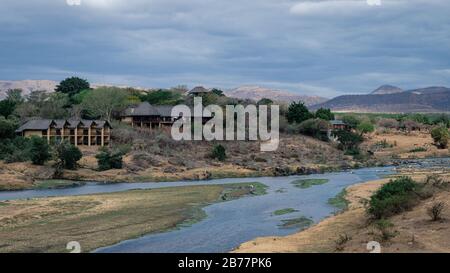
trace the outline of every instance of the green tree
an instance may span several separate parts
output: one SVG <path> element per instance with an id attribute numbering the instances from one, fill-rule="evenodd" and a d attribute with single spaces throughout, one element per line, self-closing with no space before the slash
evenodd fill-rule
<path id="1" fill-rule="evenodd" d="M 263 98 L 257 102 L 257 105 L 270 105 L 274 103 L 271 99 L 265 98 Z"/>
<path id="2" fill-rule="evenodd" d="M 104 148 L 100 150 L 100 151 L 96 156 L 99 171 L 103 171 L 113 169 L 121 169 L 123 166 L 123 153 L 119 151 L 113 152 L 106 148 Z"/>
<path id="3" fill-rule="evenodd" d="M 442 149 L 446 149 L 448 147 L 449 137 L 450 139 L 450 134 L 448 130 L 445 126 L 435 127 L 431 132 L 431 135 L 434 141 L 436 146 Z"/>
<path id="4" fill-rule="evenodd" d="M 11 101 L 16 104 L 16 105 L 24 102 L 24 98 L 22 96 L 22 89 L 9 89 L 6 94 L 7 94 L 7 100 Z"/>
<path id="5" fill-rule="evenodd" d="M 60 82 L 60 84 L 56 87 L 55 91 L 63 93 L 68 94 L 70 98 L 77 94 L 83 90 L 90 89 L 90 85 L 88 81 L 77 77 L 70 77 Z"/>
<path id="6" fill-rule="evenodd" d="M 161 90 L 152 91 L 140 96 L 140 100 L 148 102 L 153 105 L 175 105 L 179 103 L 182 99 L 181 98 L 181 94 L 178 92 L 174 92 L 174 91 L 159 89 Z"/>
<path id="7" fill-rule="evenodd" d="M 313 116 L 303 102 L 299 101 L 301 102 L 294 102 L 290 105 L 286 114 L 289 123 L 300 123 L 311 118 L 313 118 Z"/>
<path id="8" fill-rule="evenodd" d="M 223 91 L 215 88 L 214 87 L 211 91 L 212 93 L 220 97 L 221 97 L 225 96 Z"/>
<path id="9" fill-rule="evenodd" d="M 18 126 L 17 122 L 13 120 L 5 119 L 4 117 L 0 117 L 0 140 L 9 139 L 11 139 L 15 137 L 15 130 L 16 130 Z"/>
<path id="10" fill-rule="evenodd" d="M 22 91 L 21 89 L 9 89 L 7 92 L 7 98 L 1 101 L 0 102 L 0 115 L 6 117 L 4 118 L 8 118 L 11 114 L 13 114 L 15 110 L 19 104 L 23 103 L 23 99 L 21 95 Z"/>
<path id="11" fill-rule="evenodd" d="M 220 161 L 224 161 L 226 158 L 226 151 L 224 146 L 220 145 L 215 145 L 212 152 L 211 157 Z"/>
<path id="12" fill-rule="evenodd" d="M 330 109 L 327 109 L 321 108 L 316 111 L 315 116 L 316 118 L 320 118 L 321 119 L 331 121 L 329 120 L 334 120 L 335 118 L 334 114 L 332 113 Z"/>
<path id="13" fill-rule="evenodd" d="M 317 118 L 318 119 L 309 119 L 299 124 L 299 132 L 305 135 L 307 135 L 318 139 L 323 141 L 327 141 L 328 139 L 327 133 L 330 126 L 329 122 L 325 120 Z"/>
<path id="14" fill-rule="evenodd" d="M 6 118 L 10 116 L 15 110 L 16 108 L 16 104 L 13 102 L 7 99 L 0 101 L 0 115 Z"/>
<path id="15" fill-rule="evenodd" d="M 344 123 L 345 123 L 349 126 L 354 129 L 356 129 L 361 122 L 356 116 L 352 115 L 345 115 L 342 119 Z"/>
<path id="16" fill-rule="evenodd" d="M 118 113 L 126 108 L 129 104 L 128 97 L 128 93 L 124 90 L 119 88 L 113 87 L 102 87 L 93 90 L 87 94 L 84 98 L 82 102 L 82 109 L 89 117 L 94 118 L 101 118 L 106 120 L 111 121 L 114 113 Z"/>
<path id="17" fill-rule="evenodd" d="M 23 118 L 40 116 L 41 114 L 41 109 L 43 109 L 49 97 L 49 94 L 45 91 L 35 90 L 37 91 L 32 91 L 27 97 L 27 101 L 21 104 L 16 108 L 15 113 L 23 119 Z"/>
<path id="18" fill-rule="evenodd" d="M 361 135 L 362 135 L 373 132 L 375 129 L 374 125 L 372 123 L 368 122 L 361 122 L 357 127 L 357 131 L 361 133 Z"/>
<path id="19" fill-rule="evenodd" d="M 59 162 L 58 163 L 62 168 L 72 170 L 76 169 L 77 165 L 77 162 L 82 158 L 82 154 L 78 147 L 75 146 L 67 142 L 64 141 L 62 142 L 56 146 L 56 158 L 57 158 Z"/>
<path id="20" fill-rule="evenodd" d="M 38 165 L 44 165 L 46 161 L 47 161 L 51 158 L 50 149 L 50 148 L 46 140 L 41 137 L 33 136 L 30 141 L 30 148 L 29 152 L 30 158 L 33 164 Z"/>
<path id="21" fill-rule="evenodd" d="M 58 93 L 54 93 L 49 95 L 48 99 L 44 102 L 39 110 L 39 116 L 43 118 L 54 119 L 60 119 L 67 118 L 69 114 L 67 107 L 70 105 L 70 100 L 68 94 Z"/>
<path id="22" fill-rule="evenodd" d="M 340 143 L 340 148 L 343 150 L 357 150 L 359 149 L 359 145 L 363 142 L 363 139 L 361 135 L 345 130 L 338 130 L 333 133 L 337 138 Z"/>

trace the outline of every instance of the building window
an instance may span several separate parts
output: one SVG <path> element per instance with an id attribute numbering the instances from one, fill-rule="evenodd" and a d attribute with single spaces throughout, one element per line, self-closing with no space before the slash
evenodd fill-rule
<path id="1" fill-rule="evenodd" d="M 75 135 L 75 130 L 73 129 L 70 130 L 70 135 Z"/>

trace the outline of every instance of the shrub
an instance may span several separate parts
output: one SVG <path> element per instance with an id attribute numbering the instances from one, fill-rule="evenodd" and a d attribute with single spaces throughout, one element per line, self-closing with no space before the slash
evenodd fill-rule
<path id="1" fill-rule="evenodd" d="M 410 150 L 409 153 L 425 152 L 428 150 L 424 147 L 417 147 L 415 148 Z"/>
<path id="2" fill-rule="evenodd" d="M 325 120 L 317 118 L 318 119 L 309 119 L 300 123 L 299 127 L 298 128 L 299 132 L 305 135 L 311 136 L 320 140 L 326 141 L 328 140 L 327 133 L 327 132 L 329 128 L 329 122 Z"/>
<path id="3" fill-rule="evenodd" d="M 347 234 L 345 232 L 344 234 L 340 234 L 338 239 L 335 241 L 336 247 L 336 251 L 343 251 L 347 242 L 351 241 L 352 238 Z"/>
<path id="4" fill-rule="evenodd" d="M 61 168 L 73 170 L 77 168 L 77 162 L 82 158 L 82 154 L 78 147 L 75 146 L 63 141 L 64 142 L 62 142 L 56 146 L 56 158 L 60 161 L 58 162 Z"/>
<path id="5" fill-rule="evenodd" d="M 336 131 L 333 133 L 337 138 L 340 143 L 340 148 L 343 150 L 347 150 L 358 149 L 359 145 L 363 142 L 363 137 L 360 135 L 349 131 L 343 130 L 338 130 L 340 131 Z"/>
<path id="6" fill-rule="evenodd" d="M 33 164 L 38 165 L 42 165 L 51 158 L 50 149 L 50 148 L 46 140 L 40 137 L 34 136 L 31 139 L 30 144 L 30 148 L 29 152 L 30 158 Z"/>
<path id="7" fill-rule="evenodd" d="M 374 223 L 376 228 L 379 230 L 380 234 L 380 239 L 383 241 L 388 241 L 393 238 L 397 235 L 397 232 L 393 231 L 394 224 L 387 220 L 383 219 L 379 220 Z"/>
<path id="8" fill-rule="evenodd" d="M 220 145 L 215 145 L 211 154 L 211 157 L 220 161 L 224 161 L 226 158 L 226 151 L 224 146 Z"/>
<path id="9" fill-rule="evenodd" d="M 121 169 L 123 166 L 123 161 L 122 159 L 123 155 L 121 151 L 112 152 L 108 149 L 104 148 L 102 148 L 98 154 L 97 153 L 96 158 L 98 162 L 98 167 L 100 171 L 103 171 L 113 169 Z"/>
<path id="10" fill-rule="evenodd" d="M 397 129 L 399 126 L 399 122 L 395 119 L 390 118 L 386 118 L 384 119 L 380 119 L 378 122 L 378 126 L 381 127 L 391 129 Z"/>
<path id="11" fill-rule="evenodd" d="M 329 120 L 334 120 L 335 118 L 334 114 L 332 113 L 330 109 L 327 109 L 321 108 L 316 111 L 315 116 L 316 118 L 331 121 Z"/>
<path id="12" fill-rule="evenodd" d="M 442 126 L 443 127 L 438 127 L 434 128 L 431 132 L 431 135 L 435 143 L 435 144 L 438 148 L 445 149 L 448 147 L 448 143 L 450 136 L 449 132 L 447 128 Z"/>
<path id="13" fill-rule="evenodd" d="M 392 180 L 388 183 L 382 186 L 371 198 L 369 203 L 368 212 L 373 217 L 376 219 L 379 219 L 391 216 L 409 209 L 417 202 L 418 196 L 415 192 L 419 189 L 419 185 L 409 177 L 402 177 L 395 180 Z"/>
<path id="14" fill-rule="evenodd" d="M 346 115 L 342 117 L 343 122 L 350 126 L 352 128 L 356 129 L 361 122 L 361 120 L 359 118 L 354 115 Z"/>
<path id="15" fill-rule="evenodd" d="M 361 134 L 365 134 L 373 132 L 375 129 L 373 124 L 369 122 L 363 122 L 357 125 L 357 132 L 358 130 Z"/>
<path id="16" fill-rule="evenodd" d="M 29 139 L 20 137 L 12 139 L 7 139 L 0 141 L 0 159 L 4 159 L 6 163 L 20 162 L 24 162 L 30 160 L 29 151 Z"/>
<path id="17" fill-rule="evenodd" d="M 433 204 L 429 209 L 428 207 L 427 212 L 430 217 L 432 221 L 438 221 L 442 219 L 442 213 L 445 207 L 445 203 L 441 202 L 440 202 Z"/>

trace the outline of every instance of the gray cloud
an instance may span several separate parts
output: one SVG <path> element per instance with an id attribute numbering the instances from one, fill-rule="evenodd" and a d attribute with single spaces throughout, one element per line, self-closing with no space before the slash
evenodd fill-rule
<path id="1" fill-rule="evenodd" d="M 244 84 L 257 84 L 286 89 L 303 94 L 333 96 L 346 92 L 365 92 L 387 83 L 409 88 L 430 85 L 450 85 L 448 74 L 450 67 L 450 21 L 448 17 L 450 2 L 446 0 L 382 0 L 382 6 L 368 6 L 364 0 L 295 1 L 283 0 L 260 0 L 256 1 L 218 0 L 211 1 L 197 0 L 82 0 L 81 6 L 68 6 L 64 0 L 47 0 L 23 1 L 3 0 L 0 9 L 0 42 L 2 46 L 0 53 L 0 71 L 3 79 L 43 78 L 59 80 L 75 73 L 92 81 L 155 87 L 167 87 L 179 84 L 199 84 L 229 88 Z"/>

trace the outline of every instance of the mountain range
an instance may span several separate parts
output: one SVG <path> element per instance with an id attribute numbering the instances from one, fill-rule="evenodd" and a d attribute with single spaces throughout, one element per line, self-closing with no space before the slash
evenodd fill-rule
<path id="1" fill-rule="evenodd" d="M 390 86 L 382 86 L 369 94 L 363 95 L 345 95 L 337 97 L 326 102 L 315 105 L 310 108 L 314 110 L 321 107 L 325 108 L 329 108 L 336 112 L 353 112 L 378 113 L 382 112 L 389 113 L 431 112 L 450 112 L 450 88 L 444 87 L 429 87 L 404 91 L 398 87 Z"/>
<path id="2" fill-rule="evenodd" d="M 329 99 L 318 96 L 305 96 L 285 91 L 273 89 L 257 86 L 242 86 L 225 92 L 226 96 L 242 99 L 251 99 L 255 101 L 258 101 L 264 98 L 270 99 L 275 102 L 288 103 L 295 101 L 303 101 L 307 106 L 311 106 L 316 104 L 323 103 Z"/>
<path id="3" fill-rule="evenodd" d="M 5 99 L 7 90 L 12 89 L 22 89 L 22 95 L 26 96 L 27 95 L 34 91 L 40 90 L 44 91 L 53 92 L 55 88 L 58 83 L 54 81 L 48 80 L 23 80 L 19 81 L 0 81 L 0 99 Z"/>
<path id="4" fill-rule="evenodd" d="M 242 86 L 225 92 L 226 96 L 244 99 L 251 99 L 257 101 L 263 98 L 267 98 L 276 102 L 287 103 L 295 101 L 302 101 L 313 110 L 320 108 L 329 108 L 336 112 L 365 112 L 369 113 L 374 112 L 399 113 L 416 112 L 450 112 L 450 88 L 444 87 L 430 87 L 408 90 L 404 90 L 398 87 L 390 85 L 383 85 L 368 94 L 350 95 L 339 96 L 330 100 L 319 96 L 303 96 L 291 92 L 267 88 L 259 86 Z M 44 90 L 48 92 L 53 92 L 58 83 L 50 80 L 23 80 L 21 81 L 0 81 L 0 100 L 5 98 L 7 89 L 23 89 L 23 95 L 28 95 L 31 91 Z M 92 87 L 105 86 L 105 84 L 92 84 Z"/>

